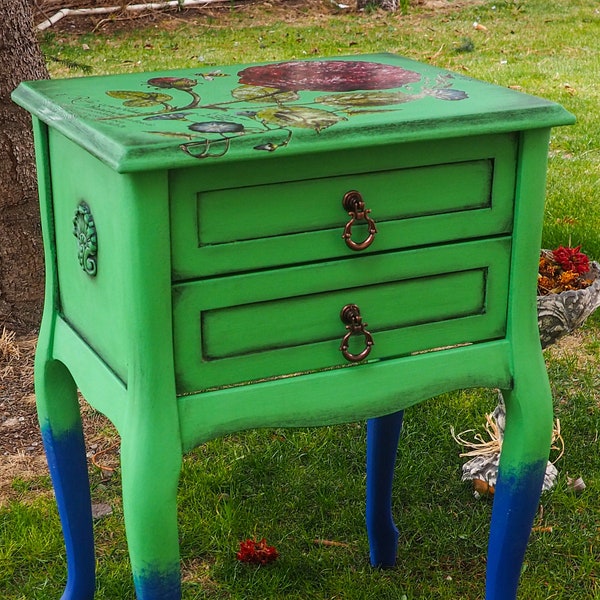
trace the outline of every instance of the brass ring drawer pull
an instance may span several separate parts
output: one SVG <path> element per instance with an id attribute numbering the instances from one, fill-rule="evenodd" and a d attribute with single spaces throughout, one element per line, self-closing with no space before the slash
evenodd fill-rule
<path id="1" fill-rule="evenodd" d="M 348 361 L 357 362 L 364 360 L 369 354 L 374 343 L 371 333 L 366 330 L 367 323 L 363 323 L 359 307 L 354 304 L 348 304 L 341 309 L 340 317 L 342 321 L 346 326 L 348 332 L 343 338 L 340 347 L 342 354 Z M 349 350 L 349 340 L 352 335 L 363 335 L 365 339 L 365 348 L 358 354 L 352 354 Z"/>
<path id="2" fill-rule="evenodd" d="M 344 232 L 342 236 L 347 246 L 351 249 L 356 251 L 363 250 L 369 247 L 373 241 L 377 231 L 375 223 L 368 215 L 371 211 L 370 209 L 365 209 L 365 204 L 361 194 L 357 191 L 353 190 L 346 193 L 343 198 L 342 203 L 344 208 L 351 217 L 350 221 L 345 225 Z M 363 242 L 354 242 L 352 239 L 352 227 L 355 222 L 365 220 L 368 226 L 368 236 Z"/>

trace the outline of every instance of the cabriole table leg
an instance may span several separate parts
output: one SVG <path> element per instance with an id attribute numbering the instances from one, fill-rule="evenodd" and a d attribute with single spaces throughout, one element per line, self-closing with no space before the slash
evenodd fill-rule
<path id="1" fill-rule="evenodd" d="M 61 521 L 66 550 L 68 571 L 67 584 L 61 600 L 93 600 L 95 588 L 95 560 L 90 491 L 84 440 L 76 387 L 70 373 L 61 362 L 44 358 L 44 341 L 40 335 L 36 365 L 36 396 L 42 436 Z"/>
<path id="2" fill-rule="evenodd" d="M 367 476 L 366 519 L 370 550 L 370 560 L 372 565 L 378 567 L 391 567 L 395 565 L 398 542 L 398 531 L 392 517 L 391 502 L 392 488 L 398 441 L 402 425 L 404 411 L 397 412 L 367 421 Z"/>

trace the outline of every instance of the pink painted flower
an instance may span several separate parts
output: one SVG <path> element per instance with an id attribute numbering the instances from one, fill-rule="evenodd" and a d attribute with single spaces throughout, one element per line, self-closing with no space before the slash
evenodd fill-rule
<path id="1" fill-rule="evenodd" d="M 373 62 L 358 61 L 325 60 L 323 61 L 293 61 L 248 67 L 237 73 L 242 84 L 264 87 L 269 87 L 289 91 L 309 90 L 314 91 L 346 92 L 356 90 L 380 90 L 400 87 L 406 84 L 418 82 L 422 76 L 418 73 L 396 66 Z"/>

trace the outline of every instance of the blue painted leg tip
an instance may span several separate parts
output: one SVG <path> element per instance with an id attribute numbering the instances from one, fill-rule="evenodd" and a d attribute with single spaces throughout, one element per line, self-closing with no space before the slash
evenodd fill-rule
<path id="1" fill-rule="evenodd" d="M 92 584 L 91 587 L 88 585 L 76 587 L 72 587 L 68 586 L 61 598 L 61 600 L 93 600 L 95 595 L 95 585 Z"/>
<path id="2" fill-rule="evenodd" d="M 393 569 L 396 565 L 396 557 L 394 556 L 393 558 L 387 557 L 384 559 L 380 559 L 382 558 L 376 559 L 371 556 L 370 562 L 371 566 L 376 569 L 386 570 L 387 569 Z"/>
<path id="3" fill-rule="evenodd" d="M 140 576 L 134 577 L 137 594 L 137 600 L 181 600 L 181 592 L 180 571 L 178 569 L 172 573 L 166 573 L 159 571 L 155 573 L 147 572 Z"/>

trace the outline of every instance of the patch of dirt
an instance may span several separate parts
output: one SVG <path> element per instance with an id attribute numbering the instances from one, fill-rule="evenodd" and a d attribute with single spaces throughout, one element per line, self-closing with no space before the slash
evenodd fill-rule
<path id="1" fill-rule="evenodd" d="M 21 496 L 21 491 L 13 484 L 16 480 L 32 484 L 26 487 L 32 492 L 47 491 L 47 486 L 36 490 L 36 480 L 48 474 L 47 466 L 36 411 L 33 376 L 34 355 L 37 339 L 35 335 L 19 336 L 4 328 L 0 332 L 0 507 L 8 500 Z M 89 460 L 92 468 L 108 477 L 118 467 L 118 438 L 108 420 L 82 400 L 80 404 Z"/>
<path id="2" fill-rule="evenodd" d="M 151 0 L 34 0 L 34 22 L 36 26 L 45 21 L 63 9 L 91 9 L 113 7 L 119 7 L 119 10 L 108 14 L 70 15 L 64 17 L 44 31 L 58 33 L 82 34 L 95 32 L 110 33 L 152 27 L 163 28 L 168 30 L 183 22 L 193 22 L 197 19 L 218 20 L 218 24 L 212 23 L 212 26 L 227 26 L 228 17 L 233 17 L 238 23 L 240 14 L 247 16 L 258 26 L 266 23 L 281 22 L 308 23 L 312 21 L 322 23 L 324 18 L 358 11 L 356 0 L 207 0 L 205 4 L 182 8 L 176 6 L 138 11 L 127 10 L 128 6 L 149 3 Z M 451 12 L 468 5 L 481 4 L 484 0 L 412 0 L 412 7 L 433 12 Z M 401 17 L 401 12 L 394 13 Z"/>
<path id="3" fill-rule="evenodd" d="M 72 8 L 82 8 L 121 7 L 119 11 L 107 14 L 69 15 L 62 18 L 46 30 L 46 32 L 78 34 L 97 32 L 107 33 L 124 32 L 136 29 L 155 27 L 170 30 L 175 25 L 185 22 L 193 22 L 200 18 L 206 18 L 219 22 L 213 26 L 225 26 L 223 19 L 242 13 L 258 25 L 264 22 L 293 21 L 310 16 L 317 19 L 325 13 L 340 12 L 332 0 L 209 0 L 204 4 L 184 8 L 168 7 L 138 11 L 127 10 L 127 6 L 148 3 L 141 0 L 126 2 L 119 0 L 81 0 L 67 3 L 63 0 L 48 0 L 44 2 L 39 0 L 33 12 L 34 22 L 36 26 L 47 20 L 60 10 L 61 6 Z"/>
<path id="4" fill-rule="evenodd" d="M 546 351 L 550 357 L 558 359 L 575 359 L 579 368 L 595 368 L 599 366 L 599 358 L 597 352 L 592 351 L 590 348 L 597 344 L 597 335 L 594 329 L 580 329 L 562 338 L 552 345 L 548 347 Z"/>
<path id="5" fill-rule="evenodd" d="M 35 350 L 36 336 L 18 337 L 8 330 L 3 329 L 0 334 L 0 456 L 14 455 L 18 453 L 39 453 L 41 446 L 41 439 L 37 421 L 33 383 L 33 358 Z"/>
<path id="6" fill-rule="evenodd" d="M 17 492 L 13 486 L 14 480 L 31 481 L 47 472 L 46 464 L 36 412 L 33 382 L 33 358 L 35 350 L 36 337 L 31 335 L 19 337 L 4 327 L 0 332 L 0 507 L 7 500 L 16 496 Z"/>

